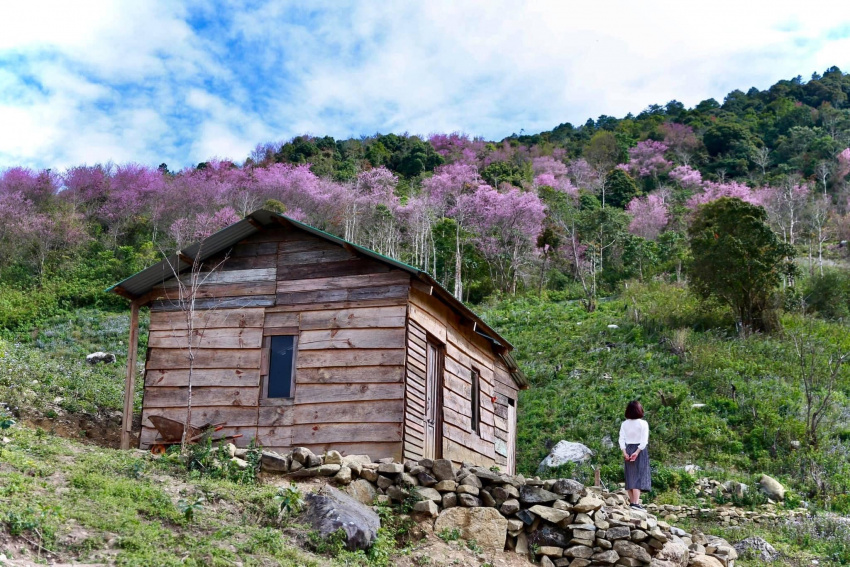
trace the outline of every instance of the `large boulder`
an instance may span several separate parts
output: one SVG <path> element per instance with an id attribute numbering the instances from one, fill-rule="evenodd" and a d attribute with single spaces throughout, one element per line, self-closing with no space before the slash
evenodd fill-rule
<path id="1" fill-rule="evenodd" d="M 768 475 L 763 474 L 760 479 L 759 483 L 762 490 L 768 497 L 774 500 L 784 500 L 785 492 L 786 491 L 783 485 Z"/>
<path id="2" fill-rule="evenodd" d="M 754 558 L 764 562 L 771 562 L 777 559 L 779 554 L 775 548 L 767 541 L 759 537 L 749 537 L 734 544 L 734 548 L 739 555 L 748 558 Z"/>
<path id="3" fill-rule="evenodd" d="M 351 551 L 369 548 L 377 537 L 377 533 L 380 526 L 380 518 L 371 508 L 337 489 L 326 485 L 316 493 L 306 495 L 306 506 L 301 518 L 323 537 L 328 537 L 341 529 L 345 532 L 345 540 L 346 548 Z"/>
<path id="4" fill-rule="evenodd" d="M 475 540 L 482 548 L 492 551 L 504 551 L 508 522 L 495 508 L 477 508 L 455 507 L 441 511 L 435 523 L 434 530 L 437 534 L 445 530 L 458 529 L 462 538 L 468 540 Z"/>
<path id="5" fill-rule="evenodd" d="M 540 464 L 538 470 L 542 471 L 548 468 L 553 468 L 568 463 L 582 463 L 591 459 L 594 452 L 582 443 L 572 442 L 563 440 L 558 442 Z"/>

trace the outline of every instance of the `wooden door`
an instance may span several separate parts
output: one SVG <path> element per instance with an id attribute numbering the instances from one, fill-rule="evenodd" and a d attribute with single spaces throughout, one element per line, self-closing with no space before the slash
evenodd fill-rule
<path id="1" fill-rule="evenodd" d="M 426 365 L 426 391 L 425 436 L 423 453 L 425 458 L 436 459 L 442 458 L 442 399 L 443 377 L 443 347 L 429 337 L 427 342 Z"/>
<path id="2" fill-rule="evenodd" d="M 508 474 L 515 475 L 516 473 L 516 434 L 517 428 L 516 420 L 517 416 L 516 411 L 516 403 L 514 399 L 508 399 L 508 409 L 507 424 L 508 428 L 507 467 Z"/>

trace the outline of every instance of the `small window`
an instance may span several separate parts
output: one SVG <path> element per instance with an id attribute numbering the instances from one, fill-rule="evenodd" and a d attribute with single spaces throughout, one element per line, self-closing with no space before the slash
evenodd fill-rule
<path id="1" fill-rule="evenodd" d="M 279 335 L 270 337 L 269 358 L 269 365 L 266 398 L 292 398 L 294 393 L 295 351 L 297 339 L 296 335 Z"/>
<path id="2" fill-rule="evenodd" d="M 471 404 L 471 430 L 480 436 L 480 380 L 479 371 L 475 369 L 472 369 Z"/>

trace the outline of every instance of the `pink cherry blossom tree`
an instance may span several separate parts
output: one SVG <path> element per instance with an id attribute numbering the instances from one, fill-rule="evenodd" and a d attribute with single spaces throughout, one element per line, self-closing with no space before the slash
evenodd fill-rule
<path id="1" fill-rule="evenodd" d="M 699 150 L 700 142 L 691 127 L 683 124 L 669 122 L 659 126 L 659 130 L 664 136 L 664 142 L 673 153 L 681 165 L 685 166 L 689 165 L 694 155 Z"/>
<path id="2" fill-rule="evenodd" d="M 669 219 L 667 206 L 663 196 L 655 192 L 644 197 L 636 197 L 626 206 L 626 212 L 631 218 L 629 226 L 629 232 L 648 240 L 655 240 L 667 225 Z"/>
<path id="3" fill-rule="evenodd" d="M 675 168 L 669 173 L 669 177 L 674 180 L 684 189 L 694 191 L 700 188 L 702 184 L 702 176 L 699 170 L 690 167 L 686 165 L 682 165 Z"/>
<path id="4" fill-rule="evenodd" d="M 666 144 L 652 140 L 645 140 L 640 142 L 634 147 L 629 149 L 629 154 L 630 158 L 629 163 L 617 166 L 629 172 L 636 177 L 650 177 L 657 181 L 658 176 L 666 172 L 672 167 L 672 163 L 667 160 L 664 155 L 668 148 Z"/>

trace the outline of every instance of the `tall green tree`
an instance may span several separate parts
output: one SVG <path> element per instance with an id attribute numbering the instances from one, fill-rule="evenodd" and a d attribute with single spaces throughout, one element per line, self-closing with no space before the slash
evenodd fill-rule
<path id="1" fill-rule="evenodd" d="M 783 243 L 769 227 L 765 210 L 736 198 L 722 198 L 700 206 L 688 231 L 692 258 L 690 273 L 690 286 L 703 298 L 714 298 L 730 306 L 741 324 L 741 333 L 766 332 L 777 330 L 779 323 L 771 304 L 772 295 L 781 282 L 782 275 L 790 269 L 789 261 L 794 255 L 794 249 Z"/>

